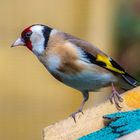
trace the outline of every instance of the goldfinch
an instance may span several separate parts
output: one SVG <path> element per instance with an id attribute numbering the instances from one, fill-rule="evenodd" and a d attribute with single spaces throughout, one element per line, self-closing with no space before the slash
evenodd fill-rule
<path id="1" fill-rule="evenodd" d="M 117 63 L 110 57 L 102 51 L 90 43 L 88 42 L 73 36 L 69 34 L 47 26 L 40 24 L 35 24 L 23 30 L 20 37 L 13 43 L 11 47 L 20 46 L 25 46 L 35 54 L 39 60 L 45 67 L 56 79 L 69 86 L 80 91 L 83 96 L 83 100 L 81 104 L 79 109 L 71 115 L 75 120 L 76 114 L 82 111 L 84 104 L 88 100 L 90 91 L 96 91 L 103 87 L 112 86 L 112 94 L 110 97 L 111 104 L 113 101 L 118 109 L 120 109 L 119 102 L 122 102 L 122 98 L 120 96 L 118 92 L 115 88 L 116 84 L 123 88 L 128 85 L 129 89 L 137 86 L 137 81 L 130 75 Z"/>

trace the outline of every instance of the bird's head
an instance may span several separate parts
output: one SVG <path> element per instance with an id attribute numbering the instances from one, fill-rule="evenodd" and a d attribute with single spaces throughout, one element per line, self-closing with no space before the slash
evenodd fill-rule
<path id="1" fill-rule="evenodd" d="M 22 46 L 26 46 L 27 48 L 35 53 L 39 54 L 43 52 L 47 45 L 49 38 L 49 36 L 51 32 L 52 28 L 49 27 L 44 25 L 38 24 L 30 26 L 29 27 L 23 30 L 23 32 L 22 32 L 20 37 L 13 43 L 11 47 Z"/>

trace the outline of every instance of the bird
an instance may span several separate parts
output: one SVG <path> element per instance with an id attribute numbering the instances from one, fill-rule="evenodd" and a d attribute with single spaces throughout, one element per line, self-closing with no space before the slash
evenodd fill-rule
<path id="1" fill-rule="evenodd" d="M 136 79 L 126 72 L 127 71 L 108 55 L 98 48 L 87 41 L 74 36 L 68 33 L 66 33 L 55 28 L 50 27 L 46 25 L 40 24 L 33 24 L 23 30 L 20 36 L 11 46 L 12 47 L 20 46 L 24 46 L 28 48 L 38 59 L 52 75 L 59 81 L 81 92 L 83 97 L 83 99 L 79 109 L 71 114 L 71 116 L 76 122 L 76 114 L 82 112 L 84 105 L 89 98 L 89 92 L 95 92 L 104 87 L 112 86 L 112 92 L 109 98 L 110 102 L 115 105 L 118 110 L 122 107 L 118 104 L 124 100 L 120 95 L 116 88 L 116 86 L 127 90 L 137 86 L 138 82 Z"/>

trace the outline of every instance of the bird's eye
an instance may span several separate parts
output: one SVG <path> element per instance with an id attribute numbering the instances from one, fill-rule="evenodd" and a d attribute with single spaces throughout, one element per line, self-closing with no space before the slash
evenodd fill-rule
<path id="1" fill-rule="evenodd" d="M 30 38 L 30 37 L 32 33 L 33 32 L 28 32 L 25 34 L 25 38 Z"/>

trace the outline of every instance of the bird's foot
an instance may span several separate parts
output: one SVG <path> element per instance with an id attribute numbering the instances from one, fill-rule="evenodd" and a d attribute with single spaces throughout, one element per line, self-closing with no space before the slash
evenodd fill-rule
<path id="1" fill-rule="evenodd" d="M 77 110 L 79 111 L 74 112 L 70 115 L 73 119 L 76 124 L 76 114 L 80 113 L 84 114 L 82 110 L 82 109 Z"/>
<path id="2" fill-rule="evenodd" d="M 114 101 L 115 105 L 118 110 L 121 110 L 122 107 L 119 105 L 119 102 L 123 102 L 123 99 L 120 95 L 118 91 L 116 91 L 116 90 L 113 85 L 112 88 L 113 86 L 112 93 L 109 99 L 112 104 L 113 104 L 113 100 Z"/>

